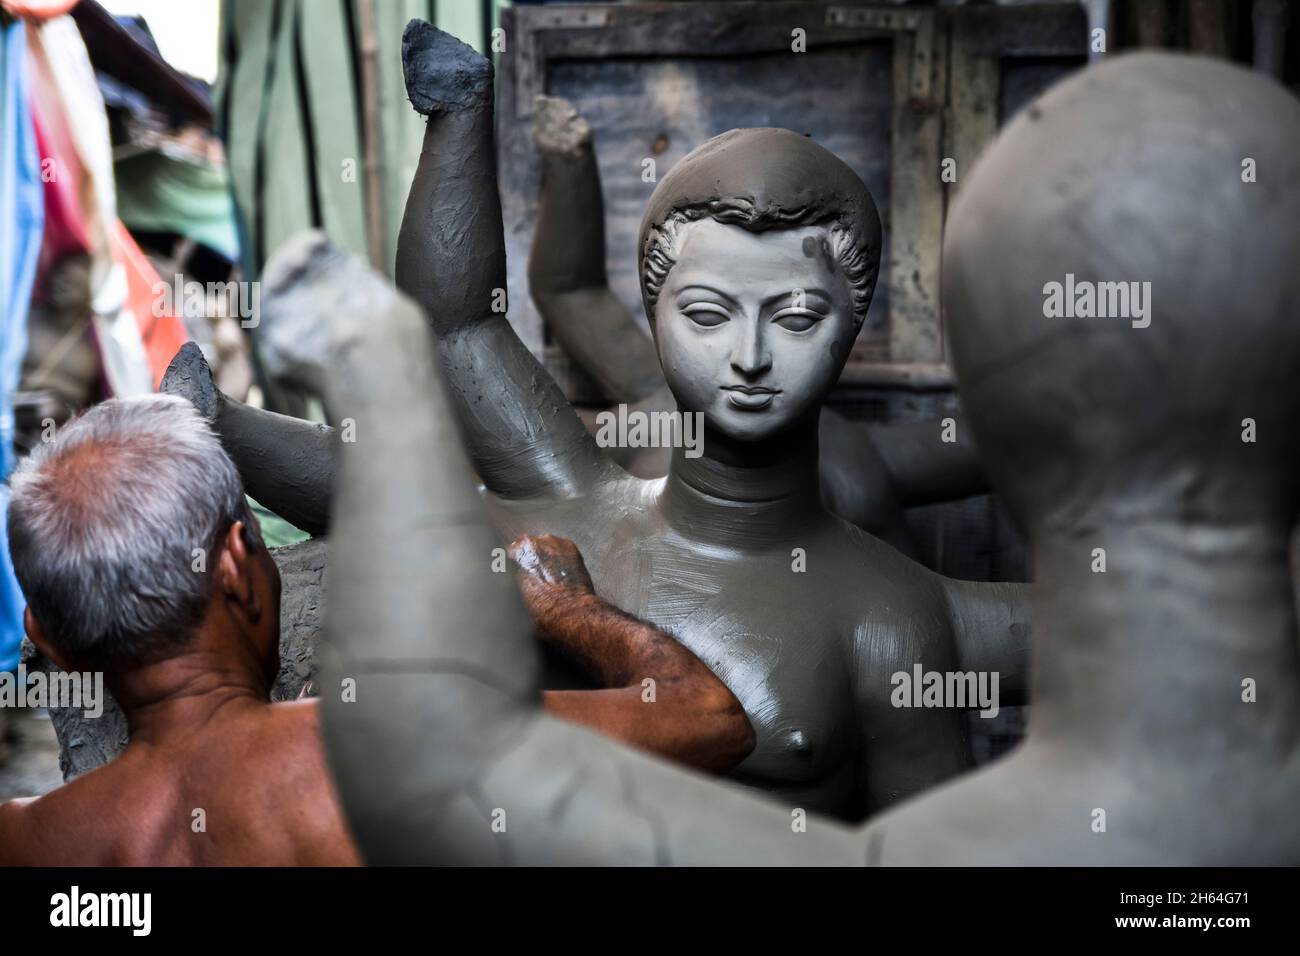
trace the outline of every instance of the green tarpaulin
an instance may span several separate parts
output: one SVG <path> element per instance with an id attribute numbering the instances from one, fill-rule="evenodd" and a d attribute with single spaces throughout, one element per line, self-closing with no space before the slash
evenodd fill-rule
<path id="1" fill-rule="evenodd" d="M 187 237 L 211 249 L 234 263 L 240 258 L 234 208 L 225 169 L 169 156 L 157 150 L 150 150 L 116 161 L 115 166 L 119 218 L 133 231 L 153 231 L 173 233 Z"/>

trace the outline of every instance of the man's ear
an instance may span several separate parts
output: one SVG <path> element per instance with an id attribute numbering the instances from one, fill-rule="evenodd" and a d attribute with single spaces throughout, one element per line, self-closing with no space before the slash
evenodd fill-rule
<path id="1" fill-rule="evenodd" d="M 256 609 L 256 594 L 253 583 L 253 570 L 243 521 L 234 521 L 223 537 L 216 569 L 217 578 L 214 584 L 225 597 L 241 606 Z"/>
<path id="2" fill-rule="evenodd" d="M 63 655 L 52 646 L 39 623 L 28 606 L 24 613 L 24 627 L 27 636 L 42 655 L 55 664 L 62 670 L 70 672 L 75 669 L 69 666 L 71 662 L 65 659 Z"/>

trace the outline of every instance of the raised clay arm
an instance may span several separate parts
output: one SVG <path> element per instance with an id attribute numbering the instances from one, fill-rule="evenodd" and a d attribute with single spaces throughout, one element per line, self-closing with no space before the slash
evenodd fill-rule
<path id="1" fill-rule="evenodd" d="M 968 429 L 958 422 L 953 430 L 953 441 L 943 442 L 944 419 L 919 422 L 865 426 L 860 440 L 873 442 L 888 471 L 899 502 L 904 508 L 954 500 L 988 492 L 989 484 Z"/>
<path id="2" fill-rule="evenodd" d="M 446 382 L 476 469 L 489 489 L 505 498 L 579 495 L 617 468 L 605 460 L 557 386 L 515 334 L 505 315 L 505 254 L 493 139 L 492 64 L 455 38 L 422 21 L 410 21 L 403 37 L 403 59 L 408 95 L 416 110 L 429 117 L 419 164 L 410 191 L 399 236 L 396 266 L 397 285 L 423 307 L 437 336 Z"/>
<path id="3" fill-rule="evenodd" d="M 1032 584 L 973 582 L 942 578 L 957 639 L 960 671 L 999 673 L 999 702 L 1003 705 L 1019 705 L 1027 702 L 1031 625 Z"/>
<path id="4" fill-rule="evenodd" d="M 512 543 L 509 554 L 521 568 L 521 588 L 542 640 L 567 658 L 597 683 L 598 690 L 544 691 L 543 706 L 549 713 L 595 729 L 606 735 L 702 769 L 723 773 L 751 753 L 756 738 L 742 706 L 732 692 L 687 648 L 665 632 L 610 605 L 598 596 L 577 547 L 569 540 L 548 535 L 523 536 Z"/>
<path id="5" fill-rule="evenodd" d="M 652 341 L 610 290 L 607 279 L 603 195 L 589 126 L 564 99 L 539 96 L 535 102 L 534 139 L 543 164 L 541 198 L 527 271 L 531 295 L 552 333 L 571 358 L 598 381 L 607 396 L 615 402 L 634 403 L 665 387 Z"/>
<path id="6" fill-rule="evenodd" d="M 348 268 L 307 257 L 300 267 L 301 280 L 343 290 L 332 318 L 335 371 L 328 379 L 331 409 L 356 421 L 356 441 L 340 447 L 323 664 L 324 739 L 350 825 L 366 860 L 373 864 L 853 864 L 867 861 L 866 842 L 861 832 L 818 818 L 809 818 L 806 831 L 792 826 L 791 811 L 756 795 L 669 764 L 540 711 L 537 643 L 513 576 L 491 571 L 495 534 L 459 441 L 451 402 L 442 385 L 423 316 L 355 259 Z"/>
<path id="7" fill-rule="evenodd" d="M 276 514 L 310 534 L 319 536 L 329 530 L 329 505 L 334 482 L 335 458 L 338 437 L 332 428 L 248 406 L 223 394 L 216 386 L 210 369 L 197 344 L 191 342 L 184 344 L 170 364 L 161 384 L 161 391 L 182 396 L 191 401 L 219 435 L 223 447 L 235 463 L 247 493 Z"/>

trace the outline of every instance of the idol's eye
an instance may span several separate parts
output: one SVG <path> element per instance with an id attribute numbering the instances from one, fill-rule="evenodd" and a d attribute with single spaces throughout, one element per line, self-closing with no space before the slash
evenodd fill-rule
<path id="1" fill-rule="evenodd" d="M 779 312 L 770 320 L 788 331 L 799 333 L 808 331 L 825 317 L 823 314 L 806 309 L 789 308 Z"/>
<path id="2" fill-rule="evenodd" d="M 704 328 L 712 328 L 728 322 L 730 317 L 725 308 L 716 303 L 705 301 L 689 303 L 681 307 L 681 311 L 695 324 Z"/>

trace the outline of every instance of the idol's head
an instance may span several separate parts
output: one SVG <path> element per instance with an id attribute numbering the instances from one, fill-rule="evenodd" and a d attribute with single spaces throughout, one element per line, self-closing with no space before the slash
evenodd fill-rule
<path id="1" fill-rule="evenodd" d="M 737 441 L 759 441 L 796 428 L 815 426 L 818 410 L 840 374 L 869 307 L 877 275 L 881 243 L 881 221 L 868 189 L 845 163 L 806 137 L 782 128 L 736 129 L 711 139 L 685 157 L 659 182 L 642 221 L 639 271 L 644 302 L 665 376 L 681 412 L 703 412 L 708 426 Z"/>

